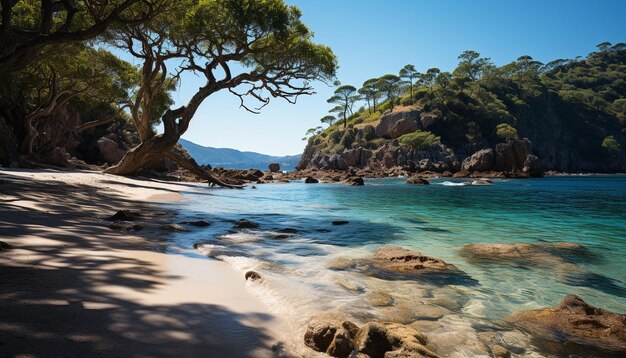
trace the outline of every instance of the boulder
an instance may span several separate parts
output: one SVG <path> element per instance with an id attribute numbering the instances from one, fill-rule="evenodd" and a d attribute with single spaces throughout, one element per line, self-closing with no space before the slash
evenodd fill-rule
<path id="1" fill-rule="evenodd" d="M 120 210 L 106 220 L 111 221 L 132 221 L 136 220 L 139 215 L 138 213 L 133 212 L 129 210 Z"/>
<path id="2" fill-rule="evenodd" d="M 531 154 L 531 142 L 527 139 L 510 139 L 503 143 L 499 143 L 496 145 L 495 156 L 495 170 L 499 171 L 520 172 L 524 169 L 524 164 L 528 155 Z"/>
<path id="3" fill-rule="evenodd" d="M 482 172 L 491 171 L 494 166 L 494 150 L 490 148 L 486 148 L 488 149 L 483 149 L 476 152 L 462 162 L 462 170 L 472 172 L 477 171 Z"/>
<path id="4" fill-rule="evenodd" d="M 360 147 L 356 149 L 345 149 L 343 153 L 340 154 L 341 158 L 343 159 L 348 167 L 361 167 L 366 166 L 373 153 L 369 150 Z"/>
<path id="5" fill-rule="evenodd" d="M 319 183 L 319 179 L 318 181 L 317 179 L 310 176 L 306 177 L 304 182 L 308 184 L 313 183 Z"/>
<path id="6" fill-rule="evenodd" d="M 398 111 L 386 114 L 381 117 L 379 125 L 376 128 L 375 133 L 378 137 L 382 137 L 394 139 L 406 134 L 414 132 L 421 128 L 420 113 L 418 110 L 410 110 L 408 111 Z"/>
<path id="7" fill-rule="evenodd" d="M 336 320 L 312 320 L 308 325 L 304 338 L 305 345 L 317 351 L 322 352 L 334 357 L 346 358 L 350 356 L 354 349 L 354 341 L 359 328 L 353 323 L 349 321 L 345 321 L 341 322 Z"/>
<path id="8" fill-rule="evenodd" d="M 123 157 L 126 153 L 126 151 L 120 147 L 120 145 L 115 141 L 111 139 L 106 137 L 101 137 L 97 142 L 97 146 L 100 152 L 102 159 L 107 163 L 111 165 L 118 163 Z"/>
<path id="9" fill-rule="evenodd" d="M 567 295 L 558 306 L 516 313 L 509 317 L 508 321 L 540 340 L 561 343 L 563 349 L 570 353 L 580 353 L 589 354 L 591 350 L 613 354 L 617 356 L 626 356 L 626 315 L 612 312 L 590 305 L 581 298 L 574 295 Z"/>
<path id="10" fill-rule="evenodd" d="M 206 227 L 211 225 L 212 224 L 208 222 L 203 220 L 200 220 L 196 221 L 185 221 L 180 223 L 198 227 Z"/>
<path id="11" fill-rule="evenodd" d="M 543 177 L 544 171 L 537 156 L 530 154 L 526 157 L 522 171 L 527 174 L 531 177 Z"/>
<path id="12" fill-rule="evenodd" d="M 254 271 L 247 271 L 244 276 L 246 280 L 250 280 L 253 281 L 262 280 L 262 276 L 258 273 Z"/>
<path id="13" fill-rule="evenodd" d="M 427 357 L 436 358 L 438 355 L 426 348 L 427 339 L 425 335 L 408 326 L 395 323 L 389 323 L 369 322 L 362 326 L 357 333 L 355 345 L 357 351 L 370 357 Z"/>
<path id="14" fill-rule="evenodd" d="M 280 170 L 280 164 L 275 162 L 268 164 L 268 168 L 272 173 L 279 172 Z"/>
<path id="15" fill-rule="evenodd" d="M 430 182 L 426 179 L 419 176 L 411 176 L 406 182 L 407 184 L 424 185 L 430 185 Z"/>
<path id="16" fill-rule="evenodd" d="M 355 176 L 349 177 L 344 182 L 353 186 L 362 186 L 364 185 L 364 181 L 362 177 Z"/>
<path id="17" fill-rule="evenodd" d="M 342 170 L 346 170 L 348 169 L 348 165 L 342 156 L 338 154 L 332 154 L 328 159 L 328 163 L 330 167 L 330 169 Z"/>

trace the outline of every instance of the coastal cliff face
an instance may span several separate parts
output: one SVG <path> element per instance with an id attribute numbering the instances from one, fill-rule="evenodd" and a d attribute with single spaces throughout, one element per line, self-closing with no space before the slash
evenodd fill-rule
<path id="1" fill-rule="evenodd" d="M 398 138 L 428 129 L 431 123 L 428 115 L 429 121 L 423 121 L 418 110 L 391 112 L 382 116 L 377 123 L 353 129 L 356 137 L 366 137 L 368 132 L 374 134 L 370 136 L 370 141 L 382 143 L 378 147 L 369 149 L 360 145 L 354 148 L 344 148 L 341 152 L 329 153 L 320 148 L 325 144 L 318 137 L 309 142 L 297 167 L 298 170 L 334 170 L 365 169 L 379 175 L 396 174 L 401 170 L 412 173 L 420 172 L 449 173 L 458 173 L 463 177 L 475 172 L 483 173 L 492 172 L 509 173 L 505 176 L 543 176 L 543 171 L 538 157 L 532 154 L 531 143 L 528 139 L 514 139 L 501 143 L 497 143 L 494 147 L 480 150 L 460 161 L 452 149 L 440 143 L 418 146 L 402 143 Z"/>

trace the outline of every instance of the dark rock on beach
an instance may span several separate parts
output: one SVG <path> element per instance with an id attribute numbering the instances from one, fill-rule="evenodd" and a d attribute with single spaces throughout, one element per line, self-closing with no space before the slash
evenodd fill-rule
<path id="1" fill-rule="evenodd" d="M 0 252 L 8 251 L 8 250 L 12 249 L 12 246 L 6 243 L 7 242 L 0 241 Z"/>
<path id="2" fill-rule="evenodd" d="M 508 321 L 532 335 L 539 340 L 544 341 L 560 343 L 562 349 L 569 353 L 581 353 L 588 354 L 592 351 L 605 352 L 609 354 L 622 357 L 626 355 L 626 315 L 612 312 L 590 305 L 581 298 L 574 295 L 567 295 L 558 306 L 516 313 L 509 317 Z"/>
<path id="3" fill-rule="evenodd" d="M 323 320 L 312 320 L 308 326 L 304 338 L 305 345 L 317 351 L 326 353 L 331 356 L 340 358 L 349 357 L 355 348 L 355 344 L 354 340 L 359 329 L 355 324 L 349 321 Z"/>
<path id="4" fill-rule="evenodd" d="M 308 184 L 310 184 L 319 183 L 319 179 L 318 181 L 317 179 L 310 176 L 308 177 L 306 177 L 304 182 Z"/>

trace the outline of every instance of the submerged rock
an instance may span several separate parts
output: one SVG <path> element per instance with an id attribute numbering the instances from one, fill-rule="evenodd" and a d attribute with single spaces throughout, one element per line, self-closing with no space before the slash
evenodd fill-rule
<path id="1" fill-rule="evenodd" d="M 376 251 L 372 256 L 360 259 L 354 259 L 338 258 L 328 264 L 327 267 L 337 270 L 353 270 L 384 279 L 402 279 L 423 278 L 435 283 L 447 283 L 470 284 L 477 283 L 455 266 L 436 258 L 421 254 L 421 253 L 395 246 L 383 246 Z"/>
<path id="2" fill-rule="evenodd" d="M 532 244 L 528 243 L 487 243 L 469 244 L 464 246 L 460 254 L 473 260 L 500 261 L 498 262 L 525 264 L 532 263 L 537 264 L 552 265 L 567 264 L 569 263 L 567 259 L 573 256 L 583 256 L 590 255 L 590 251 L 580 244 L 561 242 L 555 243 Z"/>
<path id="3" fill-rule="evenodd" d="M 109 226 L 111 229 L 121 231 L 138 231 L 143 229 L 144 227 L 143 225 L 135 223 L 123 222 L 112 222 Z"/>
<path id="4" fill-rule="evenodd" d="M 508 321 L 542 341 L 562 343 L 562 349 L 570 353 L 580 352 L 589 353 L 588 349 L 624 356 L 626 352 L 626 315 L 611 312 L 588 304 L 580 297 L 573 295 L 567 295 L 558 306 L 517 313 L 508 318 Z"/>
<path id="5" fill-rule="evenodd" d="M 207 227 L 211 225 L 211 223 L 203 220 L 200 220 L 196 221 L 186 221 L 180 223 L 198 227 Z"/>
<path id="6" fill-rule="evenodd" d="M 331 224 L 336 226 L 345 225 L 349 223 L 349 221 L 341 220 L 335 220 L 337 221 L 332 221 Z"/>
<path id="7" fill-rule="evenodd" d="M 261 225 L 257 223 L 246 219 L 239 219 L 235 224 L 235 228 L 240 229 L 252 229 L 257 228 Z"/>
<path id="8" fill-rule="evenodd" d="M 344 182 L 353 186 L 362 186 L 364 185 L 364 181 L 362 177 L 355 176 L 353 177 L 348 177 Z"/>
<path id="9" fill-rule="evenodd" d="M 181 225 L 173 223 L 169 223 L 171 224 L 166 224 L 162 226 L 161 227 L 162 230 L 177 231 L 189 231 L 188 229 Z"/>

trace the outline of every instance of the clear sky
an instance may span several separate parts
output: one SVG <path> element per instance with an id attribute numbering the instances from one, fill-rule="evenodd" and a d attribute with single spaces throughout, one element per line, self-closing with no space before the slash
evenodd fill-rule
<path id="1" fill-rule="evenodd" d="M 529 55 L 538 61 L 546 62 L 559 58 L 575 58 L 595 50 L 595 45 L 603 41 L 626 42 L 626 0 L 521 0 L 517 1 L 473 0 L 285 0 L 303 10 L 303 21 L 315 32 L 315 41 L 330 46 L 338 57 L 340 66 L 338 77 L 343 84 L 352 84 L 359 87 L 365 79 L 389 73 L 397 73 L 406 63 L 414 64 L 420 73 L 431 67 L 439 67 L 442 71 L 454 69 L 458 54 L 467 49 L 476 50 L 499 66 L 512 61 L 522 55 Z M 199 110 L 184 138 L 205 146 L 226 147 L 275 155 L 297 154 L 301 152 L 305 144 L 301 139 L 308 128 L 320 125 L 319 119 L 332 107 L 325 102 L 334 90 L 319 82 L 316 86 L 317 95 L 300 97 L 296 105 L 291 105 L 280 99 L 274 100 L 257 116 L 239 108 L 239 99 L 226 92 L 210 96 Z M 201 84 L 198 78 L 188 75 L 183 77 L 181 87 L 174 95 L 174 99 L 182 104 Z"/>

